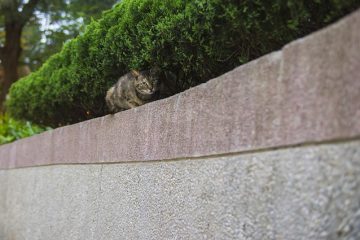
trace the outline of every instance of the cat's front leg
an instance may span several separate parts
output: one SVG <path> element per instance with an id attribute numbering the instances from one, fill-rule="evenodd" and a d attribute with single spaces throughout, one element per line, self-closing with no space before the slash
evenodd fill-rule
<path id="1" fill-rule="evenodd" d="M 127 105 L 129 106 L 129 110 L 131 108 L 134 108 L 140 106 L 141 104 L 136 103 L 138 102 L 132 101 L 130 102 L 127 103 Z"/>
<path id="2" fill-rule="evenodd" d="M 146 103 L 145 102 L 141 100 L 138 96 L 134 96 L 133 100 L 132 98 L 130 102 L 130 103 L 136 106 L 137 107 L 142 105 Z"/>

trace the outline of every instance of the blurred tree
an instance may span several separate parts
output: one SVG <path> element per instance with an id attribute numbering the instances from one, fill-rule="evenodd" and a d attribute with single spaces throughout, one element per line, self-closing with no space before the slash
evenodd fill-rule
<path id="1" fill-rule="evenodd" d="M 33 70 L 37 68 L 51 55 L 61 49 L 62 45 L 65 41 L 74 37 L 80 33 L 84 24 L 90 22 L 92 18 L 98 18 L 103 10 L 110 9 L 118 0 L 0 0 L 0 59 L 3 70 L 3 77 L 0 81 L 0 113 L 4 110 L 3 104 L 10 86 L 19 78 L 18 69 L 19 62 L 29 65 Z"/>
<path id="2" fill-rule="evenodd" d="M 21 35 L 25 24 L 29 21 L 33 14 L 36 6 L 39 2 L 39 0 L 30 0 L 25 3 L 21 1 L 15 0 L 1 0 L 0 5 L 0 11 L 3 31 L 5 32 L 5 39 L 3 40 L 3 44 L 0 49 L 0 59 L 4 70 L 4 74 L 2 82 L 0 97 L 0 107 L 2 110 L 3 102 L 5 99 L 7 93 L 12 83 L 18 79 L 17 67 L 21 53 Z"/>

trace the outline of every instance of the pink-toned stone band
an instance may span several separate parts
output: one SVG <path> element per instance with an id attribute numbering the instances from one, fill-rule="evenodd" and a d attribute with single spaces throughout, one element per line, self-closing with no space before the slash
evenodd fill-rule
<path id="1" fill-rule="evenodd" d="M 56 129 L 0 147 L 0 169 L 56 164 L 147 161 L 194 157 L 286 146 L 311 142 L 318 142 L 359 137 L 360 131 L 360 10 L 333 25 L 302 39 L 298 40 L 287 45 L 280 51 L 272 53 L 242 66 L 213 80 L 167 99 L 151 103 L 138 108 L 69 126 Z"/>

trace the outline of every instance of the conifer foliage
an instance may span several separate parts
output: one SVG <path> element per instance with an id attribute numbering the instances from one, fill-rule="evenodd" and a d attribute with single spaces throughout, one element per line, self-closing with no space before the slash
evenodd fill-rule
<path id="1" fill-rule="evenodd" d="M 288 42 L 329 24 L 360 6 L 359 0 L 318 0 L 314 1 L 300 0 L 124 0 L 108 11 L 99 20 L 90 22 L 83 34 L 65 44 L 62 51 L 54 55 L 37 71 L 17 82 L 12 86 L 7 104 L 7 108 L 11 116 L 51 126 L 57 126 L 81 121 L 107 114 L 104 97 L 107 90 L 118 78 L 132 69 L 146 70 L 158 65 L 162 71 L 162 81 L 175 93 L 204 82 L 253 59 L 279 48 Z"/>

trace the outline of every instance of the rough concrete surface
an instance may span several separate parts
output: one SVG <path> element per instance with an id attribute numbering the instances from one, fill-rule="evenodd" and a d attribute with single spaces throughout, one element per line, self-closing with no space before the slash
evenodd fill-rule
<path id="1" fill-rule="evenodd" d="M 71 163 L 89 163 L 158 160 L 210 155 L 223 153 L 236 152 L 312 142 L 318 142 L 338 139 L 360 137 L 360 10 L 333 25 L 302 39 L 290 43 L 281 50 L 239 67 L 234 70 L 206 83 L 164 100 L 151 103 L 135 109 L 65 127 L 0 147 L 0 169 L 39 165 Z"/>
<path id="2" fill-rule="evenodd" d="M 64 165 L 5 170 L 0 170 L 0 240 L 50 240 L 77 239 L 96 240 L 127 239 L 242 239 L 261 240 L 274 239 L 295 240 L 299 239 L 312 240 L 359 239 L 360 213 L 360 140 L 342 143 L 292 148 L 274 151 L 191 160 L 110 164 Z"/>

